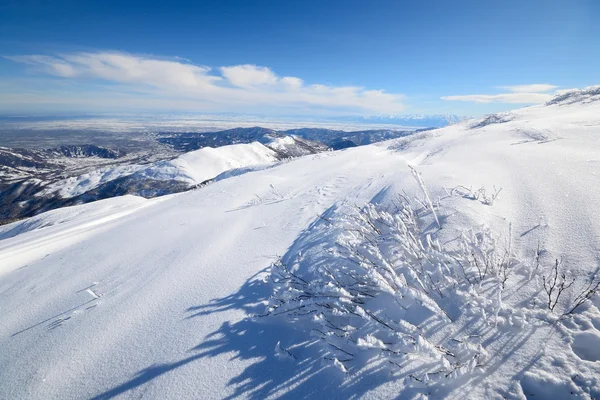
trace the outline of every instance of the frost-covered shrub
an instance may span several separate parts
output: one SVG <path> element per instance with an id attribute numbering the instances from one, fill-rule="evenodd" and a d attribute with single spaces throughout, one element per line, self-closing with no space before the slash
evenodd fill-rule
<path id="1" fill-rule="evenodd" d="M 268 308 L 268 315 L 286 315 L 290 321 L 310 324 L 312 330 L 325 344 L 327 359 L 344 371 L 363 366 L 375 358 L 382 358 L 403 369 L 413 360 L 418 360 L 420 370 L 406 375 L 417 381 L 452 378 L 470 373 L 485 364 L 487 353 L 477 337 L 455 337 L 452 326 L 465 315 L 476 315 L 484 320 L 496 316 L 502 306 L 501 293 L 512 263 L 507 250 L 501 250 L 489 231 L 466 232 L 449 248 L 445 248 L 429 234 L 424 233 L 422 215 L 430 211 L 423 208 L 418 212 L 406 201 L 401 201 L 396 210 L 390 211 L 372 204 L 346 212 L 341 211 L 320 221 L 332 235 L 330 247 L 324 246 L 322 256 L 310 258 L 309 267 L 300 267 L 307 262 L 302 254 L 275 263 L 271 269 L 271 278 L 276 288 Z"/>
<path id="2" fill-rule="evenodd" d="M 484 372 L 487 366 L 506 357 L 501 353 L 512 351 L 497 345 L 502 337 L 519 337 L 523 330 L 535 331 L 540 325 L 555 326 L 581 310 L 599 290 L 600 283 L 596 277 L 574 277 L 552 259 L 550 264 L 546 252 L 538 246 L 533 261 L 520 261 L 512 253 L 512 231 L 510 224 L 507 237 L 499 240 L 486 228 L 465 231 L 442 246 L 436 238 L 448 217 L 440 213 L 440 203 L 417 200 L 418 208 L 401 195 L 392 207 L 371 204 L 334 210 L 316 220 L 283 258 L 272 265 L 270 275 L 274 292 L 268 304 L 267 315 L 284 317 L 287 323 L 296 324 L 303 330 L 309 329 L 323 345 L 315 355 L 344 372 L 356 371 L 383 362 L 412 385 L 444 385 L 449 380 Z M 278 344 L 276 350 L 277 357 L 296 359 L 294 353 Z M 427 195 L 423 182 L 419 180 L 423 192 Z"/>
<path id="3" fill-rule="evenodd" d="M 502 188 L 497 189 L 494 185 L 493 190 L 489 191 L 483 186 L 476 190 L 460 185 L 446 191 L 449 196 L 458 195 L 464 198 L 473 200 L 478 201 L 482 204 L 492 206 L 502 190 Z"/>

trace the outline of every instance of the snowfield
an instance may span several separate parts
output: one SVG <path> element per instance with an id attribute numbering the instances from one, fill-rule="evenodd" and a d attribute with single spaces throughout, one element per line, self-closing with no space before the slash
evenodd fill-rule
<path id="1" fill-rule="evenodd" d="M 600 298 L 591 294 L 600 264 L 600 103 L 597 89 L 552 104 L 530 107 L 374 145 L 318 154 L 249 169 L 193 191 L 149 200 L 128 196 L 56 210 L 0 227 L 0 399 L 221 398 L 508 398 L 513 399 L 600 398 Z M 188 176 L 197 181 L 195 151 L 179 158 Z M 255 164 L 268 163 L 270 154 L 253 148 Z M 223 168 L 236 168 L 238 164 L 223 162 Z"/>

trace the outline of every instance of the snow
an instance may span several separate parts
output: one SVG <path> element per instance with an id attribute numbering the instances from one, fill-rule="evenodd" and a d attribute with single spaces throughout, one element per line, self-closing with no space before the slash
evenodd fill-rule
<path id="1" fill-rule="evenodd" d="M 7 225 L 0 226 L 0 239 L 15 238 L 11 241 L 0 241 L 0 277 L 16 268 L 20 268 L 30 261 L 46 255 L 58 246 L 67 246 L 81 241 L 109 222 L 117 220 L 141 208 L 151 204 L 142 198 L 133 196 L 124 196 L 119 198 L 99 201 L 94 203 L 49 211 L 49 212 Z M 53 230 L 49 228 L 57 225 L 63 226 L 67 229 Z M 27 238 L 21 235 L 27 232 L 32 232 Z"/>
<path id="2" fill-rule="evenodd" d="M 570 276 L 585 277 L 597 270 L 600 236 L 600 101 L 528 107 L 487 124 L 471 121 L 379 144 L 303 157 L 267 168 L 249 168 L 247 173 L 223 179 L 197 190 L 150 200 L 123 197 L 57 210 L 0 228 L 0 349 L 0 398 L 207 398 L 306 398 L 536 398 L 600 398 L 600 366 L 596 349 L 600 335 L 600 299 L 594 298 L 571 317 L 561 320 L 544 308 L 542 283 L 531 262 L 540 243 L 546 262 L 560 257 Z M 481 344 L 487 355 L 483 368 L 472 365 L 449 379 L 411 379 L 402 368 L 369 356 L 386 345 L 374 331 L 360 342 L 365 359 L 346 362 L 341 358 L 319 359 L 324 348 L 307 323 L 263 316 L 274 286 L 264 280 L 269 266 L 280 258 L 327 266 L 338 234 L 337 225 L 354 205 L 392 206 L 399 195 L 422 199 L 424 186 L 433 204 L 444 203 L 438 211 L 442 228 L 435 237 L 443 245 L 469 230 L 489 229 L 500 243 L 510 242 L 515 259 L 523 260 L 500 297 L 487 297 L 484 286 L 476 286 L 463 296 L 476 300 L 456 322 L 439 327 L 427 324 L 417 350 L 436 353 L 427 347 L 448 335 L 456 337 L 479 331 L 479 342 L 464 343 L 464 352 L 474 352 Z M 208 151 L 187 154 L 171 164 L 187 178 L 199 181 L 219 170 L 249 166 L 222 160 Z M 269 161 L 271 155 L 255 144 L 240 158 L 261 164 Z M 489 197 L 494 187 L 503 189 L 492 204 L 473 194 L 483 187 Z M 409 362 L 415 377 L 428 366 L 417 356 Z M 421 315 L 410 305 L 411 321 Z M 573 297 L 565 296 L 558 307 L 564 307 Z M 459 185 L 472 190 L 453 191 Z M 417 182 L 409 166 L 421 177 Z M 203 175 L 213 165 L 220 166 Z"/>
<path id="3" fill-rule="evenodd" d="M 191 184 L 203 182 L 231 169 L 269 163 L 277 161 L 276 153 L 257 141 L 249 144 L 238 144 L 214 148 L 207 147 L 184 154 L 171 161 L 159 163 L 139 172 L 140 175 L 162 180 L 175 179 L 185 181 Z"/>
<path id="4" fill-rule="evenodd" d="M 277 138 L 273 139 L 269 144 L 270 147 L 277 150 L 285 150 L 286 148 L 287 147 L 295 144 L 295 141 L 293 136 L 284 136 L 286 137 Z"/>
<path id="5" fill-rule="evenodd" d="M 592 362 L 600 360 L 600 335 L 596 330 L 591 330 L 578 333 L 573 336 L 573 341 L 572 348 L 576 355 L 583 360 L 592 361 Z"/>
<path id="6" fill-rule="evenodd" d="M 48 195 L 55 192 L 62 198 L 70 198 L 80 195 L 101 185 L 124 176 L 130 175 L 143 168 L 141 165 L 132 164 L 128 165 L 105 167 L 99 168 L 90 172 L 60 180 L 47 186 L 43 191 L 36 195 L 41 196 Z"/>

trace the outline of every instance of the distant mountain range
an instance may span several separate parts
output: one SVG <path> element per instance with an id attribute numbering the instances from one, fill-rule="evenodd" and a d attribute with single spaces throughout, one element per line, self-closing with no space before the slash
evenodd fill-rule
<path id="1" fill-rule="evenodd" d="M 159 132 L 156 139 L 161 143 L 166 144 L 178 151 L 191 151 L 206 147 L 216 147 L 234 144 L 258 142 L 267 145 L 277 139 L 281 139 L 285 137 L 293 137 L 296 146 L 286 150 L 290 156 L 297 156 L 303 154 L 294 154 L 295 149 L 306 147 L 310 148 L 320 144 L 332 149 L 337 150 L 397 138 L 412 133 L 412 130 L 392 130 L 388 129 L 357 131 L 349 132 L 345 131 L 320 128 L 307 128 L 291 129 L 279 131 L 260 127 L 252 127 L 250 128 L 237 128 L 215 132 Z"/>

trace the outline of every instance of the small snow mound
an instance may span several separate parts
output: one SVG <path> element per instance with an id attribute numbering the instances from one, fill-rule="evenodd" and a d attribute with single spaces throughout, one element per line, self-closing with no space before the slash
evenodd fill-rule
<path id="1" fill-rule="evenodd" d="M 600 361 L 600 333 L 596 331 L 585 331 L 575 335 L 573 343 L 571 345 L 572 349 L 576 355 L 580 358 L 584 360 L 591 361 Z"/>
<path id="2" fill-rule="evenodd" d="M 591 86 L 584 89 L 575 89 L 562 94 L 557 96 L 545 104 L 548 105 L 554 105 L 556 104 L 561 105 L 577 103 L 589 103 L 600 100 L 600 85 L 595 86 Z"/>
<path id="3" fill-rule="evenodd" d="M 559 399 L 576 398 L 575 394 L 579 394 L 579 390 L 574 384 L 574 383 L 563 378 L 542 371 L 534 373 L 530 372 L 525 373 L 520 383 L 523 393 L 527 399 L 543 400 L 544 399 Z"/>

